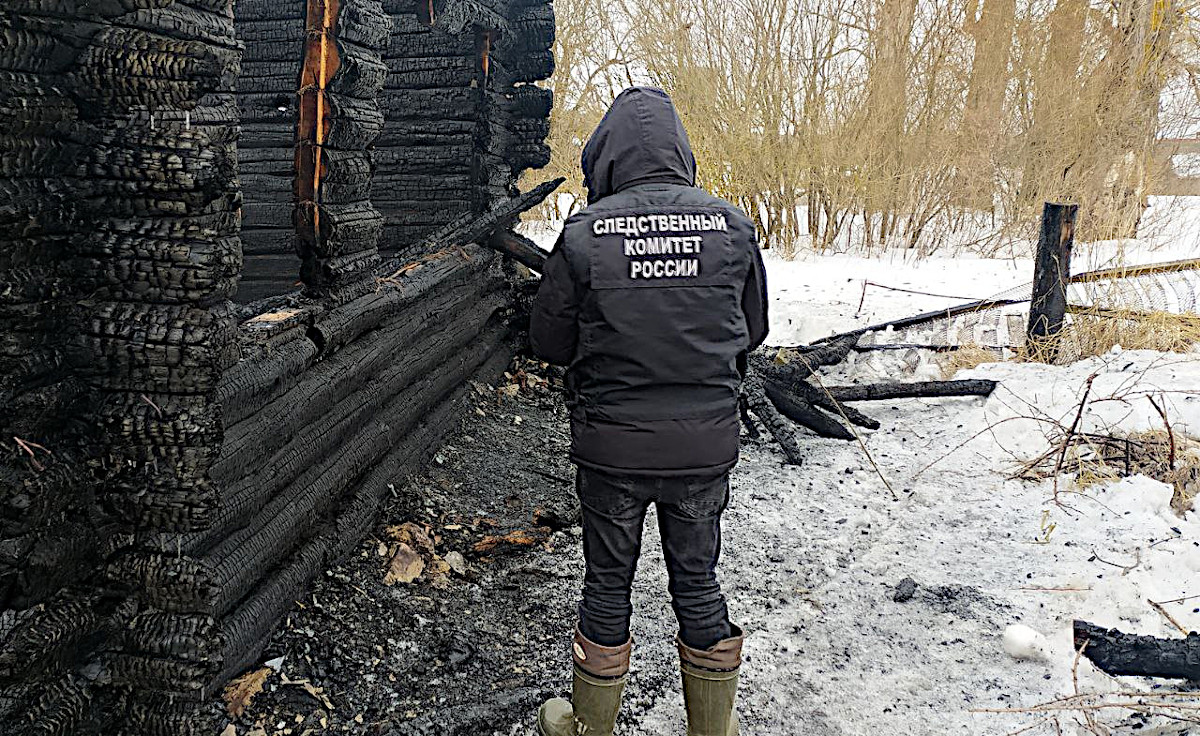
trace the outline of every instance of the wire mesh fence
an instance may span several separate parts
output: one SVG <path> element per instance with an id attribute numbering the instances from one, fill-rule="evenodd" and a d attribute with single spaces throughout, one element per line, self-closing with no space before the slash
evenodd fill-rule
<path id="1" fill-rule="evenodd" d="M 987 299 L 902 319 L 867 328 L 859 341 L 859 347 L 899 345 L 912 345 L 941 348 L 969 345 L 997 349 L 1017 349 L 1025 344 L 1032 286 L 1031 281 L 998 293 Z M 1200 314 L 1200 258 L 1092 271 L 1073 276 L 1068 287 L 1068 299 L 1072 312 L 1096 311 L 1132 315 L 1164 312 L 1171 314 Z"/>

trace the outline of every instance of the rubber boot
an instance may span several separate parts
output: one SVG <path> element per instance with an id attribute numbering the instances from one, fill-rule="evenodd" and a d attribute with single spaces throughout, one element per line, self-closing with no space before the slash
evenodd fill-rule
<path id="1" fill-rule="evenodd" d="M 684 698 L 688 723 L 687 736 L 736 736 L 739 732 L 735 703 L 741 660 L 743 633 L 739 627 L 733 626 L 733 636 L 723 640 L 707 650 L 692 649 L 677 638 L 681 666 Z"/>
<path id="2" fill-rule="evenodd" d="M 619 647 L 605 647 L 590 641 L 577 630 L 573 644 L 573 685 L 571 702 L 561 698 L 551 699 L 542 706 L 538 715 L 538 736 L 612 736 L 624 687 L 628 677 L 632 639 Z"/>

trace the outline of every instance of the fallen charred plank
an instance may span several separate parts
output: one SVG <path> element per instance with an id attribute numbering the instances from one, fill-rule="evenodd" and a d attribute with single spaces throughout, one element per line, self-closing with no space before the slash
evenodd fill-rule
<path id="1" fill-rule="evenodd" d="M 563 176 L 540 184 L 527 192 L 500 204 L 481 216 L 466 215 L 430 237 L 425 244 L 428 248 L 435 249 L 449 245 L 459 245 L 478 242 L 485 239 L 494 231 L 507 227 L 522 213 L 538 205 L 565 181 Z"/>
<path id="2" fill-rule="evenodd" d="M 767 395 L 761 378 L 752 374 L 747 380 L 744 388 L 747 407 L 764 425 L 783 451 L 789 464 L 799 465 L 803 464 L 803 454 L 795 437 L 794 432 L 783 415 L 778 411 Z"/>
<path id="3" fill-rule="evenodd" d="M 531 240 L 517 233 L 509 231 L 500 231 L 493 234 L 488 242 L 488 246 L 511 257 L 518 262 L 539 273 L 544 272 L 547 255 Z"/>
<path id="4" fill-rule="evenodd" d="M 838 421 L 810 403 L 785 390 L 777 383 L 766 381 L 763 385 L 766 395 L 780 412 L 789 419 L 808 428 L 820 436 L 844 440 L 852 440 L 855 435 Z"/>
<path id="5" fill-rule="evenodd" d="M 1162 639 L 1150 636 L 1123 633 L 1115 628 L 1107 629 L 1085 621 L 1075 620 L 1073 628 L 1075 648 L 1083 650 L 1083 654 L 1100 669 L 1108 674 L 1182 679 L 1200 681 L 1200 633 L 1192 632 L 1184 639 Z"/>
<path id="6" fill-rule="evenodd" d="M 868 401 L 904 398 L 925 398 L 967 396 L 989 396 L 997 385 L 997 381 L 982 379 L 965 379 L 963 380 L 881 383 L 851 386 L 835 386 L 826 388 L 830 395 L 838 401 Z"/>

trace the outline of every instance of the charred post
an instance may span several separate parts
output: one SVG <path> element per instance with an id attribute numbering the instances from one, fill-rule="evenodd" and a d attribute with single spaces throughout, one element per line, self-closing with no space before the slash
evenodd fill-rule
<path id="1" fill-rule="evenodd" d="M 1078 205 L 1047 202 L 1044 206 L 1035 260 L 1035 270 L 1030 315 L 1027 332 L 1027 344 L 1044 360 L 1051 363 L 1058 353 L 1053 340 L 1063 327 L 1067 305 L 1067 286 L 1070 280 L 1070 262 Z"/>

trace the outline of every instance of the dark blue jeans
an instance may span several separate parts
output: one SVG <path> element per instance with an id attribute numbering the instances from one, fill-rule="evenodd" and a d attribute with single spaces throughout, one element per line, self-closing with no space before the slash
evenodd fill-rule
<path id="1" fill-rule="evenodd" d="M 656 503 L 659 528 L 669 579 L 669 591 L 683 642 L 691 648 L 706 649 L 732 634 L 726 604 L 715 573 L 721 546 L 720 520 L 729 498 L 729 474 L 701 477 L 648 477 L 616 476 L 580 467 L 576 478 L 583 517 L 583 547 L 586 569 L 580 613 L 580 631 L 587 639 L 604 646 L 617 646 L 628 641 L 631 612 L 631 590 L 641 546 L 644 521 L 650 502 Z"/>

